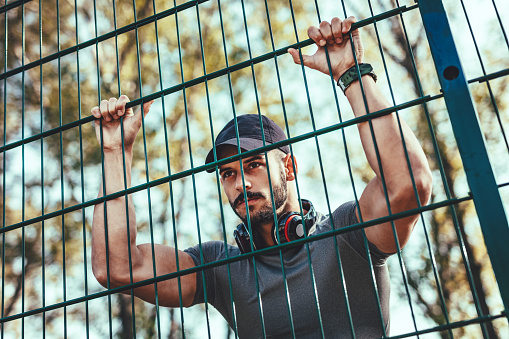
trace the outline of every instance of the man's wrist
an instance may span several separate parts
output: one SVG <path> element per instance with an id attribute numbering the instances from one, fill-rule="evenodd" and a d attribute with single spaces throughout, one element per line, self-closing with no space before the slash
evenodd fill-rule
<path id="1" fill-rule="evenodd" d="M 116 161 L 120 161 L 123 162 L 122 158 L 123 159 L 124 159 L 129 163 L 131 163 L 133 156 L 132 147 L 121 147 L 117 148 L 103 148 L 103 154 L 106 159 L 111 159 L 110 161 L 114 159 L 119 159 Z"/>
<path id="2" fill-rule="evenodd" d="M 349 66 L 345 66 L 347 67 L 336 71 L 333 77 L 336 82 L 337 83 L 341 77 L 342 76 L 347 72 L 350 68 L 355 67 L 355 63 Z"/>
<path id="3" fill-rule="evenodd" d="M 107 147 L 103 147 L 103 151 L 104 153 L 115 154 L 120 154 L 125 153 L 127 154 L 132 153 L 132 147 L 130 146 L 126 146 L 124 147 L 120 146 L 118 147 L 111 148 Z"/>
<path id="4" fill-rule="evenodd" d="M 358 92 L 362 94 L 360 82 L 358 80 L 354 82 L 344 91 L 345 96 L 349 97 L 351 95 L 355 92 Z M 375 86 L 375 82 L 373 78 L 369 75 L 365 75 L 361 76 L 364 89 L 365 91 L 367 87 L 371 85 L 371 84 Z"/>
<path id="5" fill-rule="evenodd" d="M 368 75 L 372 77 L 376 83 L 377 77 L 373 70 L 372 65 L 368 64 L 361 63 L 361 64 L 353 66 L 341 75 L 337 81 L 337 84 L 343 91 L 346 95 L 346 91 L 351 85 L 359 80 L 359 73 L 361 77 Z"/>

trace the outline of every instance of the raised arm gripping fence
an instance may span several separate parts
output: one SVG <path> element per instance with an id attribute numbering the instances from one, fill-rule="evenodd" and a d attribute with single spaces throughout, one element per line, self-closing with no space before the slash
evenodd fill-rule
<path id="1" fill-rule="evenodd" d="M 97 283 L 91 269 L 91 231 L 93 206 L 128 195 L 136 206 L 137 243 L 165 244 L 180 250 L 215 239 L 233 245 L 232 228 L 238 222 L 222 192 L 218 170 L 224 160 L 202 165 L 215 137 L 227 121 L 244 113 L 264 114 L 279 123 L 289 140 L 234 156 L 238 159 L 288 144 L 300 163 L 296 184 L 299 197 L 312 200 L 317 209 L 328 215 L 343 202 L 357 200 L 373 175 L 364 157 L 356 125 L 396 111 L 398 118 L 406 120 L 422 145 L 433 173 L 432 201 L 415 209 L 277 246 L 283 264 L 283 249 L 411 215 L 421 215 L 408 245 L 387 260 L 391 276 L 391 329 L 384 338 L 509 338 L 509 229 L 505 207 L 509 201 L 509 144 L 506 129 L 509 124 L 509 2 L 500 0 L 403 0 L 281 0 L 200 0 L 192 1 L 158 0 L 117 1 L 5 0 L 0 9 L 1 23 L 0 126 L 1 205 L 0 210 L 1 305 L 0 338 L 111 338 L 115 337 L 166 338 L 237 338 L 238 334 L 208 302 L 190 308 L 166 308 L 157 295 L 157 283 L 176 278 L 181 292 L 181 276 L 223 264 L 228 270 L 234 261 L 251 260 L 255 266 L 263 250 L 208 263 L 162 276 L 153 261 L 151 279 L 137 282 L 130 271 L 130 284 L 115 288 L 104 288 Z M 287 50 L 290 46 L 310 55 L 314 50 L 305 30 L 335 16 L 342 18 L 355 15 L 364 40 L 365 60 L 374 66 L 380 88 L 393 106 L 357 119 L 334 79 L 294 63 Z M 97 199 L 98 188 L 105 187 L 102 133 L 97 142 L 89 109 L 123 93 L 130 98 L 129 108 L 155 99 L 134 145 L 132 182 L 129 186 L 126 172 L 117 174 L 125 189 Z M 154 306 L 134 297 L 134 288 L 151 284 L 156 288 Z M 264 316 L 260 306 L 259 319 L 264 329 Z M 279 315 L 292 320 L 292 312 Z M 281 279 L 287 279 L 282 265 Z"/>

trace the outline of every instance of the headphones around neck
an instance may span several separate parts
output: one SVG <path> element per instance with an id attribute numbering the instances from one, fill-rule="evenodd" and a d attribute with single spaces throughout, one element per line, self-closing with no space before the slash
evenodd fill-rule
<path id="1" fill-rule="evenodd" d="M 274 225 L 271 233 L 273 241 L 277 244 L 280 244 L 303 238 L 308 235 L 310 230 L 316 222 L 317 215 L 313 205 L 309 200 L 302 199 L 302 203 L 303 209 L 309 211 L 303 216 L 304 222 L 302 222 L 301 214 L 297 212 L 286 212 L 278 218 L 277 227 Z M 241 223 L 237 227 L 233 234 L 241 253 L 248 253 L 252 251 L 250 234 L 247 225 Z M 264 247 L 257 233 L 253 229 L 253 251 Z"/>

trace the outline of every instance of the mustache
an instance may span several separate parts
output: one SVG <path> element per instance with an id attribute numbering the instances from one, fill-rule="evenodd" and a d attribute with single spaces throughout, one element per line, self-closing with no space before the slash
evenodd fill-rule
<path id="1" fill-rule="evenodd" d="M 262 193 L 256 192 L 247 191 L 246 193 L 247 199 L 256 198 L 265 198 L 265 197 Z M 242 193 L 234 200 L 233 205 L 234 206 L 236 206 L 244 202 L 244 193 Z"/>

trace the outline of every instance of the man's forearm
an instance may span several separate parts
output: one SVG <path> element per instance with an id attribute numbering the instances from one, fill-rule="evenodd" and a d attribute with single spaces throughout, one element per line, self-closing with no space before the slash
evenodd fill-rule
<path id="1" fill-rule="evenodd" d="M 389 211 L 393 214 L 413 209 L 428 202 L 431 192 L 431 173 L 424 153 L 414 134 L 402 118 L 392 113 L 358 124 L 358 127 L 363 147 L 368 161 L 376 176 L 366 187 L 361 197 L 361 213 L 357 216 L 362 217 L 363 221 L 375 219 L 388 215 Z M 366 234 L 369 240 L 379 249 L 387 253 L 395 253 L 398 247 L 402 248 L 407 243 L 418 216 L 410 216 L 393 221 L 397 232 L 398 244 L 393 236 L 392 223 L 386 223 L 366 229 Z M 391 106 L 384 97 L 370 75 L 362 77 L 365 97 L 358 81 L 352 84 L 345 93 L 354 111 L 356 118 L 367 114 L 365 100 L 367 103 L 369 112 L 375 112 Z"/>
<path id="2" fill-rule="evenodd" d="M 123 196 L 118 198 L 106 201 L 106 210 L 104 203 L 100 203 L 95 206 L 92 233 L 93 261 L 94 271 L 101 271 L 100 276 L 104 277 L 105 274 L 109 274 L 112 279 L 116 279 L 116 275 L 122 272 L 129 272 L 128 262 L 129 254 L 128 245 L 130 241 L 132 247 L 136 240 L 136 224 L 134 208 L 130 196 L 128 200 L 129 212 L 127 216 L 125 197 Z M 131 174 L 132 152 L 126 150 L 125 155 L 125 170 L 124 167 L 124 158 L 121 150 L 106 150 L 103 152 L 104 156 L 104 181 L 101 181 L 99 195 L 100 197 L 120 191 L 131 186 Z M 108 238 L 109 272 L 105 272 L 106 268 L 106 237 Z M 106 194 L 103 194 L 104 185 L 106 189 Z M 128 239 L 127 233 L 128 228 L 130 239 Z M 124 171 L 125 175 L 126 180 L 124 180 Z M 129 228 L 127 226 L 129 220 Z"/>
<path id="3" fill-rule="evenodd" d="M 124 155 L 123 154 L 122 149 L 116 149 L 114 150 L 104 150 L 104 183 L 102 180 L 100 186 L 99 196 L 103 196 L 103 188 L 106 187 L 106 195 L 117 192 L 126 188 L 130 188 L 131 184 L 131 174 L 132 154 L 132 150 L 125 150 Z M 125 171 L 124 168 L 124 157 L 125 159 Z M 126 179 L 124 182 L 124 171 Z"/>
<path id="4" fill-rule="evenodd" d="M 403 119 L 398 120 L 396 114 L 393 113 L 371 120 L 372 131 L 369 122 L 360 123 L 358 127 L 366 156 L 371 167 L 381 180 L 381 173 L 376 152 L 377 148 L 383 166 L 384 176 L 389 191 L 410 185 L 411 181 L 403 144 L 403 138 L 412 168 L 419 173 L 420 167 L 427 166 L 426 158 L 415 136 Z M 366 101 L 370 113 L 385 109 L 391 106 L 375 83 L 371 76 L 367 75 L 362 77 L 365 100 L 362 93 L 360 82 L 356 80 L 345 92 L 356 117 L 366 115 Z M 374 133 L 376 144 L 376 150 L 373 138 Z"/>

